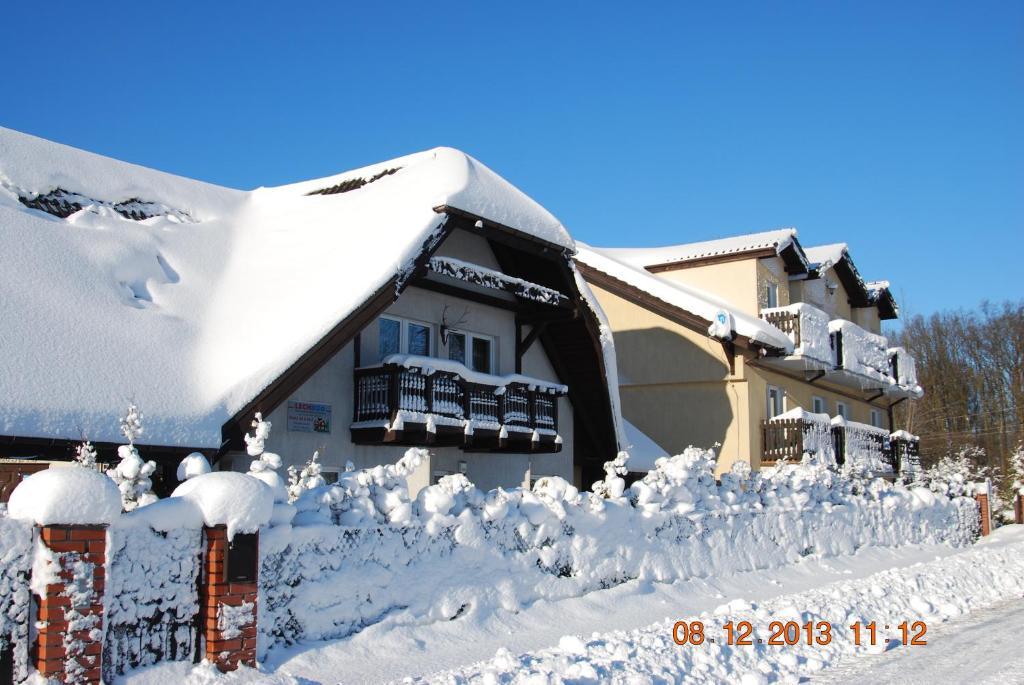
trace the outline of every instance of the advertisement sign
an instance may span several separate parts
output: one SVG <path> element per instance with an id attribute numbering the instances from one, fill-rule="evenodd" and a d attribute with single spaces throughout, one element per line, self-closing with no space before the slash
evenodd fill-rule
<path id="1" fill-rule="evenodd" d="M 287 404 L 287 430 L 297 432 L 330 433 L 331 423 L 331 404 L 290 401 Z"/>

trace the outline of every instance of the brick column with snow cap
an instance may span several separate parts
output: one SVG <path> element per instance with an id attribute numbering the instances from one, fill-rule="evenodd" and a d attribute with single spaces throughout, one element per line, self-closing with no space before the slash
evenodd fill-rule
<path id="1" fill-rule="evenodd" d="M 106 528 L 121 514 L 121 497 L 117 488 L 109 478 L 93 470 L 77 466 L 46 469 L 34 474 L 20 484 L 11 495 L 8 512 L 12 517 L 30 519 L 38 526 L 39 532 L 32 568 L 31 588 L 36 600 L 36 636 L 32 644 L 32 662 L 41 676 L 67 683 L 101 683 L 101 661 L 106 570 Z"/>
<path id="2" fill-rule="evenodd" d="M 975 484 L 975 498 L 979 506 L 980 526 L 981 536 L 987 536 L 991 534 L 992 527 L 991 498 L 990 496 L 992 488 L 990 480 L 986 480 Z"/>
<path id="3" fill-rule="evenodd" d="M 204 560 L 199 590 L 200 622 L 204 658 L 223 672 L 234 670 L 240 665 L 255 667 L 256 659 L 259 547 L 259 527 L 270 523 L 274 507 L 273 490 L 258 478 L 235 472 L 214 472 L 189 479 L 176 489 L 172 496 L 184 498 L 194 503 L 202 513 L 204 521 Z"/>

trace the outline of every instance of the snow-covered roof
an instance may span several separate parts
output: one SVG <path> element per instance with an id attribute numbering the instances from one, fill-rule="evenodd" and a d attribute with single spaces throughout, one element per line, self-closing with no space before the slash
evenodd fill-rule
<path id="1" fill-rule="evenodd" d="M 651 248 L 603 248 L 604 253 L 622 262 L 640 268 L 747 252 L 763 249 L 774 248 L 778 254 L 791 245 L 796 237 L 797 231 L 793 228 L 785 228 L 768 231 L 735 236 L 706 241 Z"/>
<path id="2" fill-rule="evenodd" d="M 627 420 L 623 419 L 624 436 L 626 440 L 624 447 L 630 456 L 626 466 L 629 471 L 636 472 L 646 472 L 654 469 L 658 458 L 670 456 L 667 451 L 639 429 Z"/>
<path id="3" fill-rule="evenodd" d="M 451 148 L 434 149 L 322 179 L 244 192 L 173 176 L 0 128 L 0 251 L 5 258 L 0 274 L 0 434 L 108 441 L 119 440 L 117 418 L 132 399 L 148 416 L 142 443 L 218 448 L 223 424 L 365 300 L 408 267 L 443 219 L 433 208 L 444 205 L 500 223 L 571 251 L 575 245 L 559 220 L 474 158 Z M 67 218 L 34 209 L 64 202 Z M 308 194 L 341 184 L 353 187 L 347 192 Z M 137 206 L 150 218 L 131 219 Z"/>
<path id="4" fill-rule="evenodd" d="M 845 242 L 832 244 L 808 247 L 804 247 L 804 251 L 808 259 L 819 271 L 823 271 L 839 262 L 848 251 L 848 246 Z"/>
<path id="5" fill-rule="evenodd" d="M 793 352 L 793 343 L 782 331 L 762 320 L 739 311 L 726 301 L 698 288 L 675 281 L 670 281 L 644 270 L 641 266 L 628 263 L 615 257 L 622 251 L 593 247 L 577 241 L 577 261 L 612 277 L 670 305 L 709 322 L 715 320 L 717 313 L 724 310 L 732 315 L 736 332 L 756 342 L 787 352 Z"/>

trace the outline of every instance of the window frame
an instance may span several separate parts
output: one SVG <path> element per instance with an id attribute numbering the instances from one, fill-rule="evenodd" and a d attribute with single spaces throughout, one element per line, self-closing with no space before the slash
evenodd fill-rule
<path id="1" fill-rule="evenodd" d="M 772 281 L 766 281 L 766 308 L 775 308 L 779 306 L 779 284 Z"/>
<path id="2" fill-rule="evenodd" d="M 781 387 L 771 384 L 766 384 L 766 394 L 765 398 L 766 402 L 766 410 L 767 418 L 772 419 L 786 412 L 785 392 Z M 773 395 L 773 390 L 776 394 L 777 402 L 773 403 L 772 399 Z M 774 408 L 778 408 L 777 412 L 773 413 Z"/>
<path id="3" fill-rule="evenodd" d="M 879 428 L 883 428 L 882 423 L 882 418 L 881 411 L 876 408 L 871 408 L 869 416 L 870 424 L 874 427 Z"/>
<path id="4" fill-rule="evenodd" d="M 489 375 L 495 375 L 497 371 L 496 336 L 468 331 L 462 330 L 454 331 L 448 331 L 448 342 L 445 347 L 448 354 L 447 359 L 457 361 L 451 357 L 451 340 L 452 336 L 462 336 L 464 343 L 464 353 L 465 359 L 459 362 L 466 366 L 469 369 L 481 373 L 485 373 Z M 487 340 L 489 347 L 488 371 L 480 371 L 473 367 L 473 339 Z"/>
<path id="5" fill-rule="evenodd" d="M 836 415 L 841 416 L 846 420 L 850 420 L 849 413 L 849 406 L 846 402 L 840 401 L 836 401 Z"/>
<path id="6" fill-rule="evenodd" d="M 429 322 L 388 314 L 384 314 L 378 317 L 378 353 L 381 363 L 389 354 L 384 354 L 381 348 L 380 327 L 380 321 L 385 320 L 393 321 L 399 323 L 399 351 L 391 354 L 400 354 L 411 355 L 409 344 L 411 337 L 409 330 L 410 325 L 416 325 L 427 329 L 427 337 L 428 353 L 422 356 L 431 357 L 430 351 L 435 349 L 434 333 L 435 325 Z"/>
<path id="7" fill-rule="evenodd" d="M 824 397 L 813 395 L 812 398 L 812 413 L 823 414 L 828 414 L 828 402 Z M 820 402 L 821 407 L 821 411 L 818 411 L 818 406 Z"/>

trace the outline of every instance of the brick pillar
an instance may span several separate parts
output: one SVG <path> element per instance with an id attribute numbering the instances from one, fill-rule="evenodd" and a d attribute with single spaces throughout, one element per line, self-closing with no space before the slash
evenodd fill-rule
<path id="1" fill-rule="evenodd" d="M 230 581 L 238 573 L 229 573 L 228 562 L 229 541 L 225 526 L 205 527 L 205 559 L 200 590 L 200 606 L 205 647 L 204 656 L 222 672 L 233 671 L 240 664 L 251 667 L 256 666 L 256 608 L 258 583 L 254 573 L 244 581 Z M 258 551 L 258 536 L 254 540 Z M 236 535 L 236 542 L 244 536 Z"/>
<path id="2" fill-rule="evenodd" d="M 52 525 L 40 527 L 40 540 L 54 554 L 56 567 L 50 567 L 58 576 L 58 582 L 47 584 L 43 595 L 38 597 L 37 635 L 32 647 L 32 657 L 36 668 L 42 676 L 68 683 L 100 683 L 103 624 L 102 600 L 105 583 L 106 526 Z"/>
<path id="3" fill-rule="evenodd" d="M 1018 524 L 1024 524 L 1024 497 L 1018 492 L 1015 497 L 1014 503 L 1015 523 Z"/>
<path id="4" fill-rule="evenodd" d="M 978 503 L 981 522 L 981 536 L 988 536 L 991 532 L 991 515 L 989 497 L 988 493 L 980 493 L 975 495 L 975 498 Z"/>

